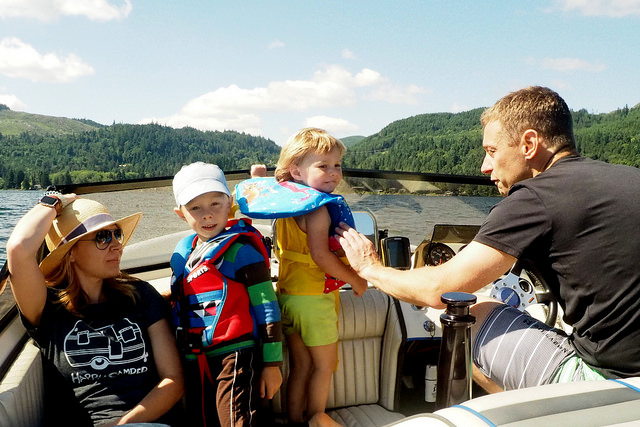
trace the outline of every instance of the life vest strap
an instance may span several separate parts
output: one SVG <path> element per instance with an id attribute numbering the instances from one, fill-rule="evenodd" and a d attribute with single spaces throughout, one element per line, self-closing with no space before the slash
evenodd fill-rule
<path id="1" fill-rule="evenodd" d="M 311 267 L 317 267 L 310 254 L 307 254 L 289 250 L 281 250 L 280 255 L 281 259 L 286 259 L 295 262 L 308 265 Z"/>
<path id="2" fill-rule="evenodd" d="M 306 264 L 312 267 L 317 267 L 317 264 L 313 260 L 310 254 L 302 253 L 290 250 L 282 250 L 279 256 L 283 259 L 286 259 L 295 262 Z M 346 265 L 348 265 L 348 259 L 345 255 L 345 257 L 337 257 Z"/>
<path id="3" fill-rule="evenodd" d="M 203 303 L 214 301 L 219 301 L 223 295 L 223 291 L 220 289 L 212 291 L 208 291 L 195 294 L 187 295 L 188 304 L 196 306 Z"/>

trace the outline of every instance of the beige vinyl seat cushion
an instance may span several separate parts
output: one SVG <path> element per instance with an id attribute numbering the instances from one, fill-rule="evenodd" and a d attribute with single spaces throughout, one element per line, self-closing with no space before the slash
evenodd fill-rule
<path id="1" fill-rule="evenodd" d="M 402 339 L 398 311 L 391 298 L 377 289 L 371 288 L 361 297 L 356 297 L 351 290 L 340 290 L 339 335 L 338 351 L 339 365 L 333 376 L 331 388 L 327 404 L 327 413 L 335 420 L 346 427 L 379 427 L 401 419 L 403 415 L 394 411 L 397 406 L 396 395 L 398 372 L 398 354 Z M 288 366 L 288 358 L 285 348 L 284 367 L 284 381 L 280 391 L 274 399 L 274 412 L 282 414 L 286 413 L 285 407 Z"/>
<path id="2" fill-rule="evenodd" d="M 525 427 L 550 426 L 635 426 L 640 425 L 640 378 L 630 378 L 622 380 L 607 380 L 552 384 L 483 396 L 428 414 L 416 415 L 391 425 L 398 427 L 462 426 L 466 427 L 511 426 Z"/>
<path id="3" fill-rule="evenodd" d="M 43 419 L 43 410 L 44 394 L 42 364 L 39 350 L 30 339 L 24 347 L 4 378 L 0 383 L 0 427 L 25 427 L 42 425 Z"/>

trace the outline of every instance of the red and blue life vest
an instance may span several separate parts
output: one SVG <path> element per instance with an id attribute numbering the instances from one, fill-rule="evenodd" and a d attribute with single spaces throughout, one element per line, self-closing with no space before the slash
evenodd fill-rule
<path id="1" fill-rule="evenodd" d="M 223 254 L 236 239 L 243 238 L 264 256 L 265 261 L 269 266 L 269 255 L 264 243 L 262 235 L 253 227 L 249 219 L 232 219 L 227 224 L 227 229 L 208 241 L 197 245 L 197 235 L 193 234 L 186 237 L 179 242 L 171 258 L 171 265 L 173 272 L 171 288 L 172 315 L 178 346 L 187 353 L 198 354 L 209 348 L 254 332 L 254 322 L 251 313 L 249 297 L 245 285 L 222 275 L 217 268 L 223 260 Z"/>

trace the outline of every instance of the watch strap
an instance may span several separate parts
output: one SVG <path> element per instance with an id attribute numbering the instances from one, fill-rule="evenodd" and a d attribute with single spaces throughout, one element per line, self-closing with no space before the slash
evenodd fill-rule
<path id="1" fill-rule="evenodd" d="M 49 194 L 45 193 L 45 195 L 37 202 L 42 205 L 56 209 L 56 216 L 58 216 L 64 207 L 62 199 L 59 195 L 55 194 Z M 54 199 L 53 201 L 50 199 Z"/>

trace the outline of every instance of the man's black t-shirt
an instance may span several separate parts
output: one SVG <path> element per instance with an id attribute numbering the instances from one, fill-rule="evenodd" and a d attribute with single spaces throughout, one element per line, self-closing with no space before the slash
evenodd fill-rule
<path id="1" fill-rule="evenodd" d="M 640 235 L 640 169 L 610 164 L 577 156 L 569 156 L 558 161 L 551 168 L 534 178 L 521 181 L 512 187 L 508 196 L 493 208 L 475 238 L 479 242 L 514 256 L 533 268 L 546 282 L 564 310 L 564 320 L 574 327 L 572 342 L 579 356 L 590 365 L 608 377 L 640 376 Z"/>

